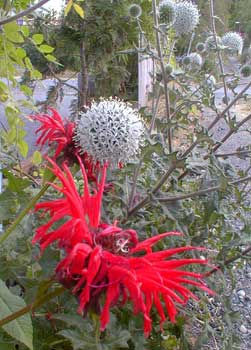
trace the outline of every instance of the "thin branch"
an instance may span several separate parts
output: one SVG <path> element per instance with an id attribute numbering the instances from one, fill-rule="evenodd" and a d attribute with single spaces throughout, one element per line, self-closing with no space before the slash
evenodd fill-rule
<path id="1" fill-rule="evenodd" d="M 211 24 L 214 40 L 217 54 L 221 73 L 224 91 L 225 100 L 225 104 L 228 105 L 228 98 L 227 87 L 226 82 L 225 75 L 222 58 L 220 50 L 218 46 L 216 28 L 215 24 L 214 9 L 214 0 L 211 0 L 209 1 L 210 5 L 210 12 Z M 229 115 L 229 110 L 228 113 Z"/>
<path id="2" fill-rule="evenodd" d="M 220 190 L 222 187 L 221 185 L 217 185 L 212 187 L 185 194 L 174 196 L 165 197 L 155 198 L 160 202 L 170 202 L 187 199 L 192 198 L 199 196 L 208 194 L 208 193 Z M 231 186 L 240 184 L 251 180 L 251 176 L 247 176 L 231 182 L 230 181 L 228 185 Z"/>
<path id="3" fill-rule="evenodd" d="M 232 156 L 236 156 L 247 155 L 251 153 L 251 150 L 245 150 L 241 151 L 238 151 L 226 153 L 216 154 L 215 157 L 222 158 L 230 157 Z"/>
<path id="4" fill-rule="evenodd" d="M 41 0 L 41 1 L 25 10 L 13 16 L 0 20 L 0 26 L 1 26 L 8 23 L 16 20 L 22 17 L 26 16 L 30 13 L 41 7 L 45 4 L 51 0 Z"/>
<path id="5" fill-rule="evenodd" d="M 207 277 L 211 275 L 216 272 L 222 271 L 223 267 L 226 266 L 227 266 L 239 259 L 247 255 L 251 252 L 251 246 L 250 246 L 247 248 L 242 252 L 236 255 L 231 258 L 227 259 L 222 263 L 224 264 L 219 265 L 212 269 L 203 276 Z"/>
<path id="6" fill-rule="evenodd" d="M 230 129 L 228 133 L 224 136 L 222 140 L 213 147 L 213 152 L 216 152 L 231 136 L 244 124 L 251 119 L 251 114 L 249 114 L 249 115 L 239 122 L 234 128 Z"/>
<path id="7" fill-rule="evenodd" d="M 170 102 L 168 88 L 167 86 L 168 82 L 164 64 L 163 54 L 162 53 L 160 41 L 160 34 L 158 28 L 158 20 L 157 9 L 156 0 L 152 0 L 153 10 L 153 14 L 155 27 L 156 35 L 156 41 L 158 54 L 161 67 L 162 77 L 163 75 L 164 89 L 165 101 L 167 118 L 167 122 L 170 122 L 170 113 L 171 115 L 170 108 Z M 168 141 L 169 151 L 171 154 L 172 150 L 172 137 L 171 128 L 169 124 L 167 132 L 168 134 Z"/>

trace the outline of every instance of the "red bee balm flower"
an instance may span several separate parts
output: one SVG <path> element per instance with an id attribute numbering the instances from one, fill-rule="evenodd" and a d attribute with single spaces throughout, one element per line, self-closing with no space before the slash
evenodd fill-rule
<path id="1" fill-rule="evenodd" d="M 72 163 L 76 158 L 80 150 L 78 146 L 77 147 L 73 138 L 75 131 L 76 123 L 69 121 L 64 121 L 57 111 L 50 107 L 49 109 L 53 115 L 43 114 L 32 115 L 32 119 L 39 121 L 42 125 L 36 131 L 36 133 L 41 133 L 36 143 L 41 146 L 41 148 L 48 144 L 48 146 L 55 146 L 55 152 L 53 158 L 56 160 L 59 155 L 63 152 L 64 158 L 68 162 Z M 88 179 L 96 182 L 96 176 L 95 171 L 99 169 L 99 164 L 94 164 L 88 154 L 81 149 L 81 157 L 84 163 L 87 170 Z"/>
<path id="2" fill-rule="evenodd" d="M 102 175 L 95 192 L 91 194 L 89 190 L 88 180 L 84 166 L 79 158 L 84 180 L 84 187 L 83 194 L 78 193 L 71 172 L 65 163 L 61 169 L 51 160 L 52 170 L 63 186 L 51 185 L 65 196 L 61 199 L 37 204 L 36 210 L 42 209 L 49 212 L 51 218 L 48 223 L 38 228 L 32 243 L 39 242 L 42 251 L 51 243 L 57 241 L 60 248 L 64 249 L 66 256 L 56 267 L 56 279 L 72 292 L 79 299 L 79 313 L 85 313 L 91 308 L 100 314 L 101 330 L 105 329 L 109 321 L 110 308 L 115 305 L 121 305 L 131 300 L 135 314 L 142 313 L 144 318 L 144 332 L 147 337 L 152 329 L 150 313 L 153 306 L 155 306 L 160 317 L 160 326 L 169 317 L 171 321 L 175 322 L 177 311 L 176 304 L 185 305 L 190 298 L 198 300 L 197 296 L 188 289 L 188 285 L 195 286 L 210 294 L 215 294 L 203 283 L 203 274 L 184 270 L 183 267 L 193 264 L 208 265 L 207 260 L 194 258 L 173 258 L 177 254 L 192 250 L 205 250 L 205 248 L 188 246 L 169 249 L 162 251 L 152 251 L 152 247 L 160 240 L 171 235 L 182 235 L 177 232 L 167 232 L 139 242 L 135 230 L 118 228 L 116 224 L 110 225 L 100 222 L 100 212 L 106 172 L 106 164 L 102 169 Z M 67 220 L 56 229 L 52 229 L 52 224 L 63 218 Z M 105 302 L 102 304 L 103 296 L 105 294 Z"/>

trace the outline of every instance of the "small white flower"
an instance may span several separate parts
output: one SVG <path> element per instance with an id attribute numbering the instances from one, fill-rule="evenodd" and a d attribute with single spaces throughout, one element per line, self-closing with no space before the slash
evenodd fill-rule
<path id="1" fill-rule="evenodd" d="M 128 11 L 129 15 L 133 18 L 139 18 L 142 14 L 142 8 L 137 4 L 133 4 L 129 6 Z"/>
<path id="2" fill-rule="evenodd" d="M 194 52 L 190 54 L 189 55 L 188 57 L 190 58 L 191 62 L 190 64 L 194 66 L 199 66 L 199 67 L 201 66 L 203 61 L 201 55 L 195 52 Z"/>
<path id="3" fill-rule="evenodd" d="M 243 47 L 243 40 L 240 34 L 239 34 L 235 32 L 227 32 L 222 38 L 222 42 L 225 47 L 226 45 L 227 51 L 231 54 L 236 53 L 241 54 Z"/>
<path id="4" fill-rule="evenodd" d="M 209 51 L 214 51 L 216 50 L 216 46 L 215 39 L 213 35 L 212 35 L 208 37 L 205 42 L 205 47 L 206 51 L 211 52 Z M 216 38 L 217 46 L 221 46 L 222 44 L 222 39 L 218 36 L 216 36 Z"/>
<path id="5" fill-rule="evenodd" d="M 163 0 L 159 3 L 158 12 L 159 10 L 160 21 L 163 23 L 169 24 L 174 22 L 176 14 L 175 7 L 175 2 L 172 0 Z"/>
<path id="6" fill-rule="evenodd" d="M 116 99 L 105 99 L 98 102 L 93 102 L 91 107 L 86 107 L 86 112 L 80 112 L 75 134 L 74 138 L 77 146 L 81 148 L 83 153 L 87 152 L 94 162 L 98 162 L 103 165 L 107 160 L 111 165 L 116 166 L 121 162 L 124 164 L 136 157 L 143 139 L 144 128 L 138 111 L 132 108 L 130 104 Z"/>
<path id="7" fill-rule="evenodd" d="M 198 24 L 199 22 L 199 11 L 197 6 L 191 2 L 189 1 L 183 1 L 175 4 L 175 20 L 173 26 L 175 30 L 177 35 L 179 36 L 193 31 Z"/>

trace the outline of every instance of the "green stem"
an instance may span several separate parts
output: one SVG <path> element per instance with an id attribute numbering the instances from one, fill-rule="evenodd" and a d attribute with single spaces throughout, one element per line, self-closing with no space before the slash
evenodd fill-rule
<path id="1" fill-rule="evenodd" d="M 100 342 L 100 325 L 99 316 L 98 316 L 94 313 L 91 314 L 91 315 L 94 325 L 95 335 L 95 339 L 96 349 L 98 350 L 102 350 L 102 348 Z"/>
<path id="2" fill-rule="evenodd" d="M 15 220 L 6 230 L 3 235 L 0 236 L 0 244 L 2 244 L 9 236 L 22 220 L 34 206 L 39 199 L 40 199 L 50 186 L 50 185 L 48 182 L 47 184 L 43 186 L 41 190 L 39 191 L 37 195 L 32 198 L 28 205 L 28 206 L 23 209 Z M 50 180 L 50 182 L 53 182 L 55 178 L 55 176 L 53 176 Z"/>
<path id="3" fill-rule="evenodd" d="M 54 298 L 57 296 L 61 295 L 65 290 L 65 288 L 61 287 L 60 287 L 49 293 L 43 296 L 36 300 L 32 303 L 19 310 L 0 320 L 0 327 L 1 327 L 10 322 L 24 315 L 25 314 L 34 310 L 43 304 L 49 302 L 47 301 Z"/>

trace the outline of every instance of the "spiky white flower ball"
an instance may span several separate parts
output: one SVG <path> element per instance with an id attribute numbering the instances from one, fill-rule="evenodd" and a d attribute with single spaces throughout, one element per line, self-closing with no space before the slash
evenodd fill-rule
<path id="1" fill-rule="evenodd" d="M 87 152 L 94 162 L 98 162 L 103 165 L 107 160 L 111 165 L 116 166 L 121 162 L 124 164 L 136 157 L 143 139 L 144 128 L 138 111 L 132 108 L 130 104 L 117 99 L 106 99 L 92 103 L 91 107 L 86 107 L 86 112 L 80 112 L 79 119 L 78 121 L 74 138 L 76 144 L 83 152 Z"/>
<path id="2" fill-rule="evenodd" d="M 161 22 L 164 23 L 169 24 L 174 22 L 176 16 L 175 7 L 175 2 L 172 0 L 162 0 L 159 4 L 158 10 L 160 19 Z"/>
<path id="3" fill-rule="evenodd" d="M 211 89 L 213 89 L 214 88 L 216 84 L 216 80 L 214 76 L 209 74 L 206 74 L 205 77 L 205 81 L 207 86 Z"/>
<path id="4" fill-rule="evenodd" d="M 206 51 L 210 52 L 211 51 L 215 51 L 216 49 L 215 37 L 212 35 L 208 37 L 205 42 L 205 47 Z M 218 36 L 216 36 L 217 47 L 218 46 L 222 46 L 222 39 Z"/>
<path id="5" fill-rule="evenodd" d="M 142 14 L 142 8 L 137 4 L 131 4 L 128 9 L 128 11 L 129 15 L 133 18 L 139 18 Z"/>
<path id="6" fill-rule="evenodd" d="M 191 63 L 191 65 L 200 67 L 201 66 L 203 61 L 201 55 L 195 52 L 194 52 L 190 54 L 189 53 L 189 57 L 191 61 L 190 65 Z"/>
<path id="7" fill-rule="evenodd" d="M 222 38 L 222 42 L 225 47 L 230 54 L 236 53 L 241 54 L 243 47 L 243 40 L 240 34 L 239 34 L 235 32 L 227 32 Z"/>
<path id="8" fill-rule="evenodd" d="M 198 24 L 199 22 L 199 11 L 197 6 L 191 2 L 189 1 L 183 1 L 181 2 L 175 3 L 175 20 L 173 26 L 175 30 L 177 35 L 180 36 L 180 35 L 192 32 Z"/>

